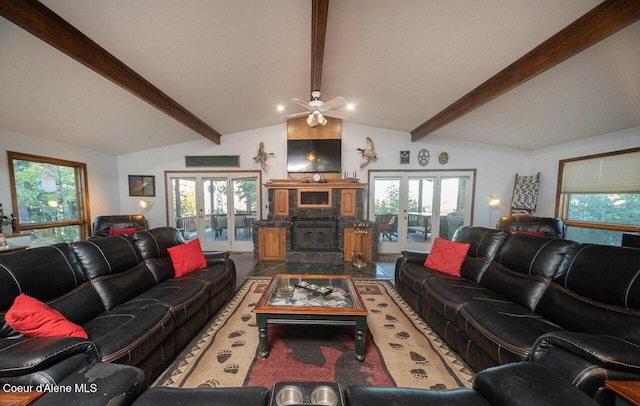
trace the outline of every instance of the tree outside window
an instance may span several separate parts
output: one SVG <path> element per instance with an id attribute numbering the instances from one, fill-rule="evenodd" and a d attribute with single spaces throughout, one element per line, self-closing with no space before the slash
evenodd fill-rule
<path id="1" fill-rule="evenodd" d="M 71 242 L 86 238 L 89 234 L 89 223 L 86 196 L 86 164 L 13 152 L 9 152 L 10 175 L 11 179 L 14 211 L 17 215 L 17 229 L 23 233 L 30 233 L 32 237 L 32 246 L 42 246 L 62 242 Z"/>

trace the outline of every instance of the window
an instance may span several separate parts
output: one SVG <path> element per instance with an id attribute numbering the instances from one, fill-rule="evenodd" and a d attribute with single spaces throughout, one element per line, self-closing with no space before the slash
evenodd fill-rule
<path id="1" fill-rule="evenodd" d="M 640 148 L 627 150 L 560 161 L 556 215 L 562 218 L 567 226 L 566 237 L 576 241 L 612 245 L 620 245 L 623 232 L 640 232 Z"/>
<path id="2" fill-rule="evenodd" d="M 87 185 L 86 180 L 86 164 L 13 152 L 8 152 L 9 168 L 13 200 L 13 212 L 17 214 L 17 227 L 19 232 L 31 234 L 31 247 L 49 245 L 61 242 L 70 242 L 83 239 L 90 235 Z"/>

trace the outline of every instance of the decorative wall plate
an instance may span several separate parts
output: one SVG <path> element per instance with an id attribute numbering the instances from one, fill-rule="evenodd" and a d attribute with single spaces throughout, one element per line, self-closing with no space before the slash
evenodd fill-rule
<path id="1" fill-rule="evenodd" d="M 418 156 L 418 161 L 421 166 L 426 166 L 429 162 L 430 158 L 430 154 L 428 150 L 427 149 L 423 149 L 419 151 Z"/>
<path id="2" fill-rule="evenodd" d="M 444 165 L 444 164 L 448 163 L 449 157 L 449 156 L 447 152 L 443 152 L 439 154 L 439 163 Z"/>

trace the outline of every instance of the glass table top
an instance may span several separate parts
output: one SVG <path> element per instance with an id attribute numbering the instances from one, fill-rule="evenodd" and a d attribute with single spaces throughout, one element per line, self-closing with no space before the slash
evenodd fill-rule
<path id="1" fill-rule="evenodd" d="M 255 308 L 258 312 L 263 311 L 268 312 L 289 309 L 293 312 L 304 311 L 330 311 L 343 312 L 349 310 L 366 311 L 351 276 L 347 275 L 323 275 L 279 274 L 274 276 Z"/>

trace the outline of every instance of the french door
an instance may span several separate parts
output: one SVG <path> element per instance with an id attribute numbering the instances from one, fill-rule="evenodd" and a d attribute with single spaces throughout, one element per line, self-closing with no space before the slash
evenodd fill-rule
<path id="1" fill-rule="evenodd" d="M 434 238 L 439 237 L 450 239 L 457 228 L 462 225 L 469 225 L 472 221 L 473 193 L 475 178 L 475 171 L 405 171 L 401 172 L 381 171 L 369 171 L 369 220 L 379 223 L 374 232 L 374 238 L 378 238 L 378 253 L 397 253 L 405 249 L 430 250 Z"/>
<path id="2" fill-rule="evenodd" d="M 259 219 L 261 200 L 261 174 L 258 170 L 250 172 L 166 172 L 168 224 L 179 229 L 186 240 L 199 239 L 203 250 L 224 251 L 253 251 L 253 222 Z"/>

